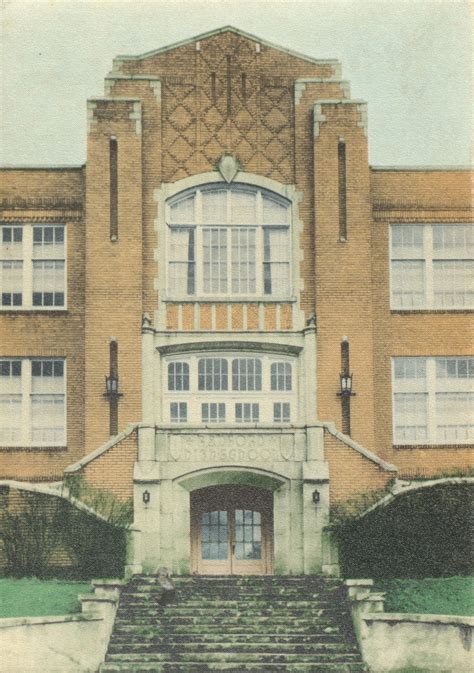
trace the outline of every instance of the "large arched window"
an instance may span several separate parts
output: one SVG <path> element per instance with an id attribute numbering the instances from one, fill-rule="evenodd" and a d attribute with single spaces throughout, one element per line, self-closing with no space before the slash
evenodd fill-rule
<path id="1" fill-rule="evenodd" d="M 183 298 L 195 296 L 220 297 L 238 296 L 243 297 L 269 296 L 286 299 L 291 295 L 290 278 L 290 202 L 273 193 L 242 184 L 228 185 L 217 184 L 205 186 L 182 193 L 170 200 L 167 205 L 168 245 L 168 296 L 175 298 Z"/>

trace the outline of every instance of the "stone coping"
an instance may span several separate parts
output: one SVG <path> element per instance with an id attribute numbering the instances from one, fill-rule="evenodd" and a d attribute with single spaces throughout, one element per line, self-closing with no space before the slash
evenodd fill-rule
<path id="1" fill-rule="evenodd" d="M 377 464 L 386 471 L 393 472 L 398 472 L 398 468 L 394 465 L 385 461 L 376 454 L 356 442 L 349 436 L 337 430 L 335 424 L 332 422 L 324 422 L 323 424 L 325 429 L 333 436 L 371 461 Z"/>
<path id="2" fill-rule="evenodd" d="M 91 594 L 79 594 L 78 597 L 82 604 L 87 603 L 117 603 L 117 599 L 114 595 L 108 596 L 102 596 L 95 593 Z"/>
<path id="3" fill-rule="evenodd" d="M 374 580 L 372 579 L 366 578 L 368 579 L 346 579 L 345 582 L 344 582 L 346 586 L 351 587 L 364 587 L 373 586 L 374 584 Z"/>
<path id="4" fill-rule="evenodd" d="M 22 626 L 37 625 L 59 624 L 62 623 L 92 621 L 103 621 L 103 617 L 85 615 L 81 613 L 69 615 L 26 617 L 22 617 L 4 618 L 0 619 L 0 629 Z"/>
<path id="5" fill-rule="evenodd" d="M 126 586 L 126 581 L 119 579 L 93 579 L 90 584 L 94 587 L 113 587 L 111 588 Z"/>
<path id="6" fill-rule="evenodd" d="M 467 626 L 474 627 L 474 617 L 454 615 L 424 614 L 420 613 L 371 613 L 360 616 L 366 622 L 378 621 L 393 622 L 403 622 L 426 623 Z"/>

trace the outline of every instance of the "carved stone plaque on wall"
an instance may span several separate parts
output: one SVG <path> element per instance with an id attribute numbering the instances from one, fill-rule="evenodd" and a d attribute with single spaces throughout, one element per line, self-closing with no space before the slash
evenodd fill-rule
<path id="1" fill-rule="evenodd" d="M 183 462 L 226 463 L 270 463 L 276 460 L 299 461 L 304 459 L 304 450 L 296 443 L 294 434 L 240 434 L 236 435 L 228 434 L 214 434 L 198 433 L 194 434 L 170 434 L 168 438 L 168 454 L 170 460 Z"/>

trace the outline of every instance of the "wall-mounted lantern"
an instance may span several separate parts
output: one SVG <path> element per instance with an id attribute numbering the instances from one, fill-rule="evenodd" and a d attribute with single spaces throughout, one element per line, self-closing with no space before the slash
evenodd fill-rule
<path id="1" fill-rule="evenodd" d="M 336 395 L 344 397 L 354 396 L 356 394 L 352 390 L 352 381 L 353 375 L 347 372 L 340 372 L 340 391 Z"/>
<path id="2" fill-rule="evenodd" d="M 119 385 L 119 381 L 117 377 L 111 374 L 110 376 L 105 376 L 105 382 L 106 390 L 104 394 L 105 396 L 110 398 L 121 397 L 123 393 L 119 393 L 118 389 Z"/>
<path id="3" fill-rule="evenodd" d="M 312 500 L 315 505 L 319 504 L 320 502 L 321 496 L 320 491 L 318 491 L 317 489 L 313 491 L 312 496 Z"/>
<path id="4" fill-rule="evenodd" d="M 142 499 L 144 504 L 147 505 L 150 503 L 151 495 L 149 491 L 148 490 L 144 490 L 142 494 Z"/>

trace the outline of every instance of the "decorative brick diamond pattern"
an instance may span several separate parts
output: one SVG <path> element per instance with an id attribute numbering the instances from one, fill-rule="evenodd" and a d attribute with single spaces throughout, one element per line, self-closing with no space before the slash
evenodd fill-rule
<path id="1" fill-rule="evenodd" d="M 245 171 L 263 174 L 286 183 L 293 181 L 293 127 L 292 88 L 290 82 L 279 81 L 277 85 L 262 79 L 258 54 L 254 43 L 230 33 L 207 41 L 200 52 L 196 52 L 194 71 L 185 77 L 165 81 L 163 89 L 163 176 L 165 181 L 172 181 L 201 172 L 213 170 L 223 153 L 234 154 Z"/>

